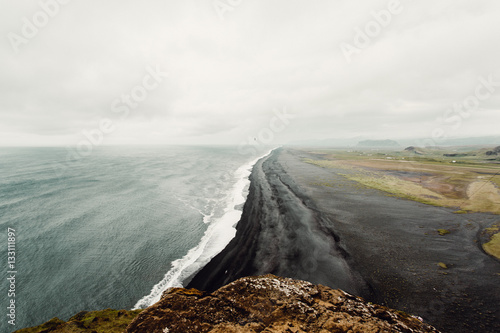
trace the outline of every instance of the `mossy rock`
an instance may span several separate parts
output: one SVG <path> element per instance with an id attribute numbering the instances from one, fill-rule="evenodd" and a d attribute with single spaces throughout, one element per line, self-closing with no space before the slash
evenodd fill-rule
<path id="1" fill-rule="evenodd" d="M 450 233 L 450 231 L 446 229 L 437 229 L 437 231 L 439 234 L 439 235 L 443 236 Z"/>
<path id="2" fill-rule="evenodd" d="M 69 321 L 81 321 L 85 316 L 85 315 L 89 313 L 89 311 L 82 311 L 78 313 L 70 318 Z"/>
<path id="3" fill-rule="evenodd" d="M 189 289 L 181 288 L 172 288 L 167 291 L 168 294 L 179 294 L 189 296 L 203 296 L 204 294 L 205 293 L 194 288 Z"/>
<path id="4" fill-rule="evenodd" d="M 44 331 L 51 332 L 56 330 L 59 327 L 65 323 L 64 321 L 56 317 L 41 325 Z"/>
<path id="5" fill-rule="evenodd" d="M 439 261 L 438 266 L 444 269 L 447 269 L 448 267 L 445 263 L 441 262 L 440 263 Z"/>
<path id="6" fill-rule="evenodd" d="M 66 322 L 58 318 L 54 318 L 47 322 L 41 325 L 29 328 L 21 329 L 15 332 L 16 333 L 73 333 L 92 333 L 96 332 L 119 333 L 123 332 L 130 323 L 143 309 L 130 311 L 124 310 L 119 310 L 107 309 L 105 310 L 87 312 L 89 311 L 82 311 L 73 316 Z"/>

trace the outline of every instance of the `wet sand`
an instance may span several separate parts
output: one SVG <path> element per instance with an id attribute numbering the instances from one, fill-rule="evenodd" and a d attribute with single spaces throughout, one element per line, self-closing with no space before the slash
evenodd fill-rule
<path id="1" fill-rule="evenodd" d="M 252 172 L 250 191 L 235 237 L 230 244 L 194 277 L 188 286 L 210 291 L 243 276 L 271 273 L 282 276 L 306 280 L 336 288 L 361 296 L 368 300 L 417 315 L 444 332 L 500 332 L 500 261 L 485 254 L 480 245 L 479 236 L 484 228 L 499 220 L 500 216 L 491 214 L 453 214 L 452 210 L 388 196 L 384 192 L 364 187 L 338 174 L 346 170 L 327 169 L 303 162 L 302 158 L 311 158 L 307 152 L 289 149 L 281 149 L 256 164 Z M 448 229 L 451 233 L 440 236 L 436 229 Z M 333 186 L 317 185 L 326 180 Z M 446 264 L 446 269 L 439 267 L 440 262 Z"/>

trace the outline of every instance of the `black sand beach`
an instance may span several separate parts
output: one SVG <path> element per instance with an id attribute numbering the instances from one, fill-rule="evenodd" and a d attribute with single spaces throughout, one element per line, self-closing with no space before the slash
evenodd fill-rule
<path id="1" fill-rule="evenodd" d="M 187 286 L 210 291 L 243 276 L 271 273 L 276 275 L 306 280 L 336 288 L 361 296 L 368 300 L 423 317 L 425 321 L 444 332 L 500 332 L 500 262 L 484 253 L 477 241 L 482 230 L 500 218 L 497 214 L 453 214 L 451 209 L 432 206 L 389 196 L 384 192 L 364 187 L 339 175 L 340 170 L 323 168 L 303 162 L 303 158 L 309 157 L 307 152 L 289 149 L 279 149 L 255 165 L 251 177 L 250 191 L 235 237 L 230 244 L 193 278 Z M 439 235 L 436 229 L 446 229 L 452 232 L 444 236 Z M 316 185 L 327 179 L 333 186 Z M 446 263 L 447 269 L 440 267 L 439 263 Z"/>

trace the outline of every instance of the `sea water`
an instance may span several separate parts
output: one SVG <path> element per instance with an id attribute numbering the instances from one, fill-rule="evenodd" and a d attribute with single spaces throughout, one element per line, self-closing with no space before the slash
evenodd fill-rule
<path id="1" fill-rule="evenodd" d="M 3 312 L 0 329 L 6 332 L 39 324 L 56 316 L 65 320 L 82 310 L 143 308 L 156 302 L 166 288 L 178 286 L 200 269 L 234 237 L 235 231 L 248 190 L 250 169 L 259 156 L 240 154 L 235 147 L 103 147 L 82 158 L 71 157 L 65 148 L 0 148 L 0 214 L 3 278 L 1 294 Z M 7 228 L 15 229 L 15 297 L 7 297 L 9 286 L 7 260 Z M 7 323 L 8 305 L 15 299 L 15 327 Z"/>

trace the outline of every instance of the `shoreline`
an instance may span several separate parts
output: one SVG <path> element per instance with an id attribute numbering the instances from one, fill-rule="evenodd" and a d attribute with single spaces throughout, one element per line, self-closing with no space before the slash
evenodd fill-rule
<path id="1" fill-rule="evenodd" d="M 443 332 L 500 332 L 500 324 L 497 320 L 500 316 L 500 294 L 497 287 L 500 280 L 500 261 L 487 255 L 481 247 L 482 231 L 494 222 L 499 222 L 499 216 L 485 213 L 454 214 L 452 209 L 427 205 L 400 198 L 387 196 L 383 191 L 365 187 L 345 177 L 342 169 L 326 168 L 304 162 L 313 155 L 305 151 L 285 148 L 279 148 L 259 160 L 252 168 L 248 193 L 240 220 L 236 226 L 236 235 L 229 244 L 197 273 L 182 282 L 192 279 L 186 287 L 212 291 L 241 277 L 271 273 L 279 276 L 308 281 L 343 290 L 364 298 L 369 302 L 379 304 L 420 317 Z M 327 179 L 328 185 L 321 184 Z"/>
<path id="2" fill-rule="evenodd" d="M 280 166 L 277 158 L 282 148 L 275 151 L 255 164 L 250 177 L 249 194 L 245 203 L 241 220 L 238 222 L 236 235 L 229 244 L 191 279 L 186 288 L 193 288 L 211 292 L 239 278 L 253 275 L 274 274 L 280 276 L 309 281 L 313 283 L 326 285 L 359 295 L 369 295 L 368 287 L 359 274 L 350 268 L 348 255 L 341 245 L 332 224 L 311 202 L 305 202 L 306 198 L 299 195 L 296 186 L 289 182 L 283 182 L 284 171 L 279 175 L 273 171 Z"/>
<path id="3" fill-rule="evenodd" d="M 442 331 L 467 332 L 472 328 L 487 332 L 499 331 L 500 327 L 496 320 L 500 315 L 500 294 L 496 292 L 499 279 L 500 266 L 498 261 L 486 255 L 474 241 L 482 228 L 499 217 L 491 214 L 478 213 L 462 215 L 453 213 L 451 209 L 431 206 L 399 198 L 389 197 L 377 190 L 364 188 L 340 175 L 340 170 L 322 168 L 303 162 L 308 156 L 307 152 L 281 148 L 256 164 L 251 175 L 250 191 L 235 236 L 224 250 L 212 259 L 186 286 L 211 291 L 240 277 L 270 273 L 286 277 L 306 280 L 359 295 L 370 301 L 418 315 Z M 315 181 L 327 178 L 332 180 L 337 186 L 327 187 L 316 185 Z M 451 234 L 441 236 L 436 229 L 450 229 Z"/>
<path id="4" fill-rule="evenodd" d="M 226 198 L 224 204 L 224 212 L 222 216 L 214 218 L 216 221 L 209 222 L 214 217 L 206 215 L 200 212 L 203 216 L 203 222 L 209 226 L 196 246 L 188 250 L 187 254 L 171 263 L 170 269 L 166 272 L 162 280 L 155 284 L 152 288 L 149 294 L 145 295 L 135 303 L 132 310 L 143 309 L 154 304 L 159 301 L 163 292 L 167 289 L 173 287 L 182 287 L 188 279 L 195 274 L 199 267 L 203 267 L 215 256 L 222 251 L 236 234 L 235 226 L 241 218 L 242 211 L 241 207 L 247 201 L 248 193 L 247 189 L 250 185 L 249 176 L 254 165 L 261 159 L 272 153 L 272 150 L 261 156 L 256 158 L 240 166 L 240 167 L 232 173 L 236 180 Z"/>

